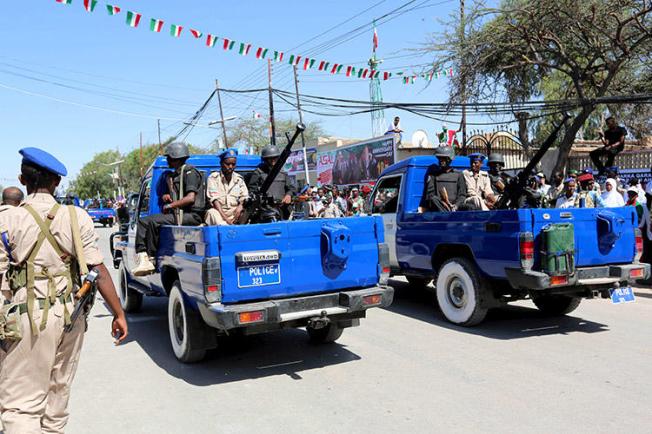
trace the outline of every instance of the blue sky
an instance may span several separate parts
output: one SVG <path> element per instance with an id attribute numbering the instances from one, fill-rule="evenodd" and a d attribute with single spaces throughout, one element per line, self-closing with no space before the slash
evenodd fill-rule
<path id="1" fill-rule="evenodd" d="M 0 185 L 14 184 L 20 163 L 18 148 L 38 145 L 53 153 L 65 163 L 73 176 L 96 152 L 108 149 L 131 150 L 138 146 L 139 132 L 143 133 L 145 143 L 157 141 L 156 119 L 161 118 L 164 139 L 180 129 L 179 119 L 188 118 L 214 89 L 214 80 L 218 77 L 223 88 L 253 88 L 266 86 L 266 63 L 255 58 L 255 49 L 259 46 L 287 51 L 363 11 L 367 12 L 293 51 L 300 56 L 328 39 L 345 34 L 403 4 L 408 0 L 328 1 L 321 2 L 292 0 L 225 2 L 190 0 L 181 1 L 127 0 L 108 1 L 123 8 L 117 16 L 108 16 L 104 1 L 99 1 L 93 14 L 86 13 L 80 0 L 66 6 L 51 0 L 24 0 L 4 3 L 0 18 L 0 126 L 4 156 L 0 161 Z M 387 59 L 382 66 L 396 72 L 398 67 L 426 64 L 430 58 L 415 56 L 411 49 L 419 48 L 431 33 L 442 30 L 440 22 L 458 9 L 458 1 L 419 1 L 425 6 L 379 26 L 379 56 Z M 368 99 L 368 82 L 321 72 L 300 70 L 301 93 L 356 99 Z M 384 101 L 445 101 L 447 97 L 447 79 L 441 77 L 426 88 L 423 82 L 405 86 L 399 79 L 382 82 Z M 372 33 L 371 28 L 363 34 L 319 54 L 315 58 L 357 66 L 370 56 Z M 332 135 L 365 138 L 371 135 L 370 115 L 334 118 L 306 115 L 307 120 L 321 120 L 326 131 Z M 268 112 L 265 94 L 258 98 L 226 96 L 223 100 L 225 116 L 251 117 L 254 110 L 266 116 Z M 188 32 L 189 27 L 254 45 L 247 57 L 221 49 L 221 39 L 215 48 L 207 48 L 203 40 L 195 40 Z M 385 112 L 387 120 L 399 113 L 408 136 L 416 129 L 425 129 L 431 135 L 442 126 L 436 122 L 404 113 Z M 275 63 L 274 87 L 293 91 L 290 66 Z M 221 131 L 197 127 L 187 139 L 198 146 L 207 146 Z M 126 10 L 138 11 L 144 17 L 137 29 L 125 25 Z M 161 34 L 149 31 L 149 18 L 160 18 L 166 22 Z M 185 26 L 180 39 L 169 36 L 169 25 L 173 23 Z M 203 122 L 217 118 L 217 105 L 213 103 Z M 275 107 L 281 116 L 290 116 L 289 107 L 278 102 Z"/>

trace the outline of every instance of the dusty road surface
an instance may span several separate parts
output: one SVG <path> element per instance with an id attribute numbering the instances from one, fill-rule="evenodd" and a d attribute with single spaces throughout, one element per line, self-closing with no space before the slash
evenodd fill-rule
<path id="1" fill-rule="evenodd" d="M 111 316 L 100 300 L 93 309 L 71 401 L 68 433 L 151 433 L 280 432 L 290 433 L 383 432 L 600 432 L 652 432 L 652 289 L 636 289 L 636 303 L 613 305 L 607 300 L 584 301 L 569 317 L 545 318 L 528 302 L 491 312 L 485 324 L 467 330 L 444 323 L 428 292 L 415 289 L 398 279 L 391 282 L 398 289 L 393 307 L 371 310 L 359 328 L 348 329 L 336 345 L 310 346 L 302 329 L 227 341 L 204 362 L 188 366 L 175 361 L 168 339 L 165 299 L 146 298 L 143 312 L 129 317 L 130 338 L 123 346 L 113 347 L 109 332 Z M 108 229 L 98 228 L 108 264 Z"/>

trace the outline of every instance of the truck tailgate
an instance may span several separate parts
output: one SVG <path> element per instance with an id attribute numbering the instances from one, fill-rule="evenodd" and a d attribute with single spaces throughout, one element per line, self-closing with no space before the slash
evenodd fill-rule
<path id="1" fill-rule="evenodd" d="M 611 264 L 631 263 L 635 256 L 635 235 L 634 230 L 637 226 L 637 218 L 635 209 L 631 206 L 621 208 L 592 208 L 570 209 L 532 209 L 533 223 L 533 229 L 538 245 L 542 228 L 552 223 L 572 223 L 574 227 L 575 245 L 575 258 L 576 266 L 583 267 Z"/>
<path id="2" fill-rule="evenodd" d="M 236 226 L 222 226 L 218 228 L 222 278 L 222 303 L 231 303 L 336 291 L 373 286 L 379 282 L 378 243 L 383 241 L 382 223 L 375 216 L 343 219 L 325 219 Z"/>

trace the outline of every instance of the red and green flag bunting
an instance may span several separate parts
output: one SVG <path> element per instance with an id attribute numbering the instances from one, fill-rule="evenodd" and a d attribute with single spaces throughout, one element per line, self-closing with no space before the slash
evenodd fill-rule
<path id="1" fill-rule="evenodd" d="M 249 55 L 248 54 L 251 48 L 251 44 L 247 43 L 240 43 L 239 54 L 243 56 Z"/>
<path id="2" fill-rule="evenodd" d="M 134 28 L 138 26 L 140 22 L 142 16 L 140 13 L 136 13 L 131 11 L 127 11 L 126 22 L 127 25 Z"/>
<path id="3" fill-rule="evenodd" d="M 163 20 L 157 19 L 152 18 L 150 21 L 150 30 L 154 32 L 161 32 L 164 22 Z"/>
<path id="4" fill-rule="evenodd" d="M 259 47 L 256 52 L 256 58 L 259 59 L 264 59 L 267 54 L 268 50 L 267 48 Z"/>
<path id="5" fill-rule="evenodd" d="M 227 38 L 222 38 L 224 39 L 223 48 L 225 50 L 232 50 L 234 46 L 235 43 L 236 42 Z"/>
<path id="6" fill-rule="evenodd" d="M 83 0 L 83 5 L 86 11 L 89 12 L 93 12 L 96 6 L 98 1 L 96 0 Z"/>
<path id="7" fill-rule="evenodd" d="M 218 39 L 217 36 L 211 35 L 212 34 L 208 34 L 206 40 L 206 46 L 211 47 L 213 47 Z"/>
<path id="8" fill-rule="evenodd" d="M 404 84 L 414 84 L 418 77 L 431 82 L 433 78 L 452 77 L 454 73 L 453 69 L 431 71 L 423 74 L 409 74 L 405 71 L 394 72 L 371 70 L 361 67 L 357 68 L 353 66 L 314 59 L 295 54 L 290 54 L 288 62 L 291 66 L 299 66 L 303 60 L 303 69 L 307 71 L 315 67 L 320 71 L 338 74 L 344 70 L 346 77 L 355 77 L 363 79 L 381 79 L 385 81 L 394 78 L 401 78 Z M 126 24 L 133 28 L 138 27 L 142 18 L 142 14 L 131 11 L 126 11 Z M 150 30 L 157 33 L 161 32 L 165 22 L 160 19 L 150 18 Z M 176 24 L 170 24 L 170 36 L 180 38 L 184 26 Z M 82 0 L 84 9 L 89 13 L 94 11 L 99 0 Z M 240 42 L 238 51 L 240 55 L 247 56 L 251 50 L 253 44 Z M 111 16 L 118 15 L 122 11 L 118 5 L 106 4 L 107 13 Z M 262 47 L 258 47 L 255 52 L 256 59 L 265 59 L 270 49 Z M 233 50 L 237 42 L 228 38 L 223 38 L 223 50 Z M 218 36 L 207 34 L 206 39 L 206 46 L 214 47 L 218 40 Z M 284 62 L 284 51 L 273 51 L 273 62 Z M 197 40 L 203 37 L 203 32 L 193 28 L 188 28 L 189 33 Z M 378 37 L 374 28 L 373 48 L 378 48 Z M 54 0 L 60 4 L 70 5 L 73 0 Z"/>
<path id="9" fill-rule="evenodd" d="M 181 33 L 183 29 L 183 26 L 175 25 L 177 24 L 172 24 L 170 28 L 170 35 L 177 38 L 180 37 Z"/>
<path id="10" fill-rule="evenodd" d="M 106 6 L 108 14 L 111 16 L 116 15 L 121 11 L 121 8 L 118 6 L 107 4 Z"/>

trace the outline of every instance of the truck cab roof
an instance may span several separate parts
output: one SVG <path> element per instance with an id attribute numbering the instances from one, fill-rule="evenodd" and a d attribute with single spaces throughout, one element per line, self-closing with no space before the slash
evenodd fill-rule
<path id="1" fill-rule="evenodd" d="M 436 156 L 415 156 L 398 162 L 387 168 L 382 172 L 381 176 L 389 175 L 393 173 L 402 172 L 408 167 L 415 167 L 426 168 L 440 164 Z M 457 156 L 452 160 L 451 167 L 457 170 L 462 170 L 470 168 L 470 159 L 466 156 Z M 488 166 L 483 162 L 482 170 L 488 170 Z"/>
<path id="2" fill-rule="evenodd" d="M 221 167 L 218 155 L 208 154 L 203 155 L 191 155 L 187 162 L 187 163 L 196 167 L 201 170 L 217 170 Z M 255 170 L 262 160 L 260 156 L 256 155 L 239 155 L 237 158 L 236 172 L 246 172 Z M 153 168 L 156 169 L 168 169 L 167 161 L 165 156 L 160 156 L 154 161 Z"/>

